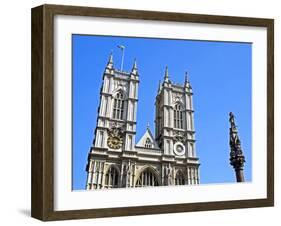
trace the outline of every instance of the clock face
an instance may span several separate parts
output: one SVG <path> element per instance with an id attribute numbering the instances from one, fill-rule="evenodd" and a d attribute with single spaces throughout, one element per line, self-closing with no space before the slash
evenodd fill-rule
<path id="1" fill-rule="evenodd" d="M 180 142 L 176 142 L 174 145 L 174 153 L 179 156 L 181 156 L 185 154 L 185 149 L 184 145 Z"/>
<path id="2" fill-rule="evenodd" d="M 110 136 L 107 141 L 108 148 L 109 147 L 113 149 L 117 149 L 121 148 L 122 144 L 122 140 L 118 137 L 112 136 Z"/>

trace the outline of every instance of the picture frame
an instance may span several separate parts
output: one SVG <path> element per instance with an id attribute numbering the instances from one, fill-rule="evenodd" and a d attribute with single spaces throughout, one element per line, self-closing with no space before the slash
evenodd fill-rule
<path id="1" fill-rule="evenodd" d="M 151 214 L 158 214 L 195 211 L 200 211 L 243 208 L 274 206 L 274 20 L 272 19 L 237 17 L 163 12 L 117 9 L 55 5 L 42 5 L 32 9 L 32 117 L 32 164 L 31 171 L 32 175 L 31 194 L 32 198 L 31 203 L 31 213 L 32 217 L 45 221 L 73 219 L 125 216 Z M 55 100 L 55 80 L 55 39 L 57 30 L 55 28 L 55 18 L 59 15 L 77 18 L 83 17 L 88 18 L 94 17 L 115 19 L 134 20 L 157 23 L 190 23 L 195 25 L 202 24 L 221 26 L 238 26 L 242 28 L 249 29 L 254 27 L 266 29 L 266 46 L 267 50 L 266 61 L 266 130 L 266 162 L 266 170 L 265 174 L 266 178 L 266 197 L 237 200 L 209 201 L 152 205 L 139 205 L 131 206 L 82 209 L 71 208 L 66 210 L 55 210 L 54 203 L 58 197 L 55 192 L 57 182 L 55 172 L 55 151 L 56 146 L 55 142 L 54 133 L 57 125 L 55 125 L 55 113 L 56 109 Z"/>

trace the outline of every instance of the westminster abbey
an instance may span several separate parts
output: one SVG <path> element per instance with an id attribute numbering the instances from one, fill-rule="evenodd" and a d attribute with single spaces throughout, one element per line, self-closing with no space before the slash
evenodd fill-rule
<path id="1" fill-rule="evenodd" d="M 98 110 L 98 114 L 94 140 L 88 156 L 86 190 L 113 188 L 125 188 L 155 186 L 184 185 L 194 185 L 199 184 L 199 160 L 196 154 L 195 141 L 194 118 L 194 113 L 192 101 L 193 91 L 186 75 L 184 85 L 174 84 L 169 77 L 168 68 L 166 68 L 163 81 L 159 86 L 155 101 L 155 134 L 153 135 L 148 125 L 146 131 L 140 140 L 136 143 L 136 119 L 138 99 L 139 77 L 137 65 L 135 60 L 131 72 L 120 71 L 114 67 L 112 54 L 111 54 L 103 75 L 103 81 L 100 93 L 100 104 Z"/>

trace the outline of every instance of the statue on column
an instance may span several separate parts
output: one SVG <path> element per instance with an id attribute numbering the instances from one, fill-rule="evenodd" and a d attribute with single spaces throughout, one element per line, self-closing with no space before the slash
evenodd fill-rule
<path id="1" fill-rule="evenodd" d="M 230 138 L 229 142 L 230 146 L 230 165 L 232 165 L 235 170 L 237 183 L 238 182 L 242 182 L 246 181 L 244 179 L 243 169 L 245 161 L 245 158 L 242 151 L 241 144 L 238 134 L 237 125 L 236 127 L 234 119 L 234 115 L 231 111 L 229 114 L 229 121 L 231 125 L 230 130 L 230 134 L 229 132 Z"/>

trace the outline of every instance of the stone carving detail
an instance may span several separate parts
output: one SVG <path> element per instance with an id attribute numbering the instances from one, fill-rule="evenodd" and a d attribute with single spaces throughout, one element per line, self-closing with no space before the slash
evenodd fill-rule
<path id="1" fill-rule="evenodd" d="M 187 139 L 187 134 L 185 132 L 179 131 L 174 131 L 173 134 L 173 141 L 176 142 L 186 143 Z"/>
<path id="2" fill-rule="evenodd" d="M 183 103 L 183 96 L 182 95 L 177 93 L 178 94 L 173 94 L 173 98 L 171 99 L 173 99 L 173 103 L 175 103 L 179 102 Z"/>
<path id="3" fill-rule="evenodd" d="M 173 169 L 170 164 L 168 166 L 167 164 L 164 168 L 164 171 L 165 185 L 170 185 L 174 184 L 172 182 L 173 178 L 172 177 L 173 173 Z"/>
<path id="4" fill-rule="evenodd" d="M 115 89 L 118 90 L 123 90 L 126 94 L 128 89 L 128 84 L 127 83 L 123 81 L 117 80 L 115 83 Z"/>
<path id="5" fill-rule="evenodd" d="M 109 126 L 110 130 L 119 129 L 123 132 L 124 132 L 125 124 L 122 122 L 109 122 Z"/>

